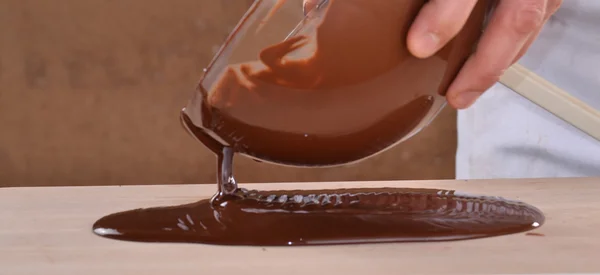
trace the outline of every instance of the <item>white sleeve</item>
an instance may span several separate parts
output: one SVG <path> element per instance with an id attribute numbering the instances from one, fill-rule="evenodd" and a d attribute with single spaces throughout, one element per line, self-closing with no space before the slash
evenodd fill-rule
<path id="1" fill-rule="evenodd" d="M 456 159 L 456 177 L 460 179 L 481 178 L 515 178 L 600 176 L 600 142 L 590 137 L 500 84 L 496 84 L 481 97 L 471 108 L 458 113 L 458 147 Z M 535 43 L 519 63 L 521 64 L 594 107 L 600 110 L 600 0 L 571 0 L 564 2 L 563 6 L 546 26 Z"/>
<path id="2" fill-rule="evenodd" d="M 502 85 L 498 84 L 483 95 L 479 103 L 466 110 L 458 112 L 458 147 L 456 159 L 456 175 L 457 179 L 488 178 L 524 178 L 600 176 L 600 143 L 569 124 L 561 120 Z"/>

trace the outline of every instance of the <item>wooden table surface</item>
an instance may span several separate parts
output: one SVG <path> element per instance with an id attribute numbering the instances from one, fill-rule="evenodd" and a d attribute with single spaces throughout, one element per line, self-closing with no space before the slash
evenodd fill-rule
<path id="1" fill-rule="evenodd" d="M 101 238 L 92 233 L 91 227 L 95 220 L 109 213 L 135 208 L 188 203 L 211 195 L 216 187 L 212 185 L 81 187 L 0 188 L 0 275 L 72 275 L 166 275 L 291 274 L 555 274 L 600 273 L 600 178 L 574 179 L 500 180 L 481 181 L 356 182 L 253 184 L 245 187 L 260 189 L 314 189 L 373 186 L 444 188 L 486 195 L 498 195 L 531 203 L 545 212 L 547 218 L 545 224 L 534 232 L 541 235 L 521 234 L 474 240 L 432 243 L 403 243 L 300 247 L 233 247 L 196 244 L 155 244 L 118 241 Z"/>

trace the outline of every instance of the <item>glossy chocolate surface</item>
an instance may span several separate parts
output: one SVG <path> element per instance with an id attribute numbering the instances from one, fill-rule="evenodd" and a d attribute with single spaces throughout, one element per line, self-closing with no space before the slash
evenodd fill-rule
<path id="1" fill-rule="evenodd" d="M 122 240 L 152 242 L 180 242 L 231 245 L 280 246 L 297 245 L 318 245 L 363 243 L 444 241 L 470 239 L 517 233 L 537 228 L 543 224 L 544 216 L 538 209 L 525 203 L 494 197 L 471 196 L 448 190 L 381 188 L 366 189 L 267 191 L 251 191 L 241 190 L 213 201 L 209 199 L 186 205 L 132 210 L 107 216 L 94 223 L 95 233 L 110 238 Z"/>

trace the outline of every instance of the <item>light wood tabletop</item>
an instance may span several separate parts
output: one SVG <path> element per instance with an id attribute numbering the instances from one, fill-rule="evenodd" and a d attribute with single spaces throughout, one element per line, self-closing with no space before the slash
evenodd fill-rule
<path id="1" fill-rule="evenodd" d="M 112 240 L 99 237 L 92 233 L 91 226 L 98 218 L 114 212 L 136 208 L 182 204 L 209 197 L 215 190 L 215 185 L 124 186 L 96 187 L 32 187 L 0 189 L 0 275 L 62 275 L 75 274 L 98 275 L 134 275 L 272 274 L 531 274 L 563 274 L 600 273 L 600 178 L 561 179 L 442 181 L 407 181 L 251 184 L 244 187 L 258 189 L 325 189 L 345 187 L 416 187 L 454 189 L 475 194 L 500 196 L 524 201 L 541 209 L 546 215 L 546 223 L 531 234 L 523 233 L 482 239 L 450 242 L 373 244 L 297 247 L 240 247 L 193 244 L 138 243 Z"/>

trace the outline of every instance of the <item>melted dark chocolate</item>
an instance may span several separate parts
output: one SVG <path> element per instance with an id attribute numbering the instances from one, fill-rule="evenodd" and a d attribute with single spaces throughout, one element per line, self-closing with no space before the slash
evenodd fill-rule
<path id="1" fill-rule="evenodd" d="M 114 239 L 150 242 L 184 242 L 229 245 L 254 245 L 258 246 L 307 245 L 394 242 L 443 241 L 480 238 L 521 232 L 536 228 L 544 222 L 544 215 L 537 209 L 524 203 L 493 197 L 469 196 L 446 190 L 378 188 L 372 189 L 312 190 L 294 191 L 248 191 L 240 190 L 213 203 L 208 199 L 186 205 L 158 208 L 140 209 L 109 215 L 96 222 L 93 229 L 97 234 Z"/>
<path id="2" fill-rule="evenodd" d="M 364 128 L 350 132 L 331 134 L 298 133 L 279 131 L 247 124 L 240 121 L 207 105 L 202 108 L 204 118 L 211 119 L 205 123 L 210 129 L 218 128 L 219 133 L 230 133 L 221 137 L 225 144 L 231 144 L 231 148 L 237 153 L 243 154 L 256 159 L 276 162 L 280 164 L 290 164 L 301 163 L 305 166 L 316 166 L 342 164 L 365 158 L 382 150 L 388 146 L 388 142 L 382 140 L 399 140 L 417 126 L 428 113 L 433 103 L 433 96 L 421 96 L 414 99 Z M 181 120 L 190 133 L 200 140 L 215 153 L 219 153 L 223 145 L 205 133 L 213 131 L 194 126 L 186 112 L 181 112 Z"/>
<path id="3" fill-rule="evenodd" d="M 425 59 L 412 58 L 405 46 L 406 31 L 425 0 L 387 0 L 374 3 L 366 0 L 329 0 L 327 13 L 315 32 L 316 42 L 301 34 L 265 48 L 258 55 L 260 60 L 228 65 L 220 68 L 211 65 L 193 98 L 181 114 L 181 122 L 188 131 L 218 156 L 218 191 L 212 198 L 186 205 L 135 210 L 109 215 L 98 220 L 93 227 L 96 234 L 114 239 L 151 242 L 188 242 L 231 245 L 294 245 L 457 240 L 487 237 L 527 231 L 543 224 L 544 216 L 538 209 L 524 203 L 492 197 L 467 196 L 446 190 L 392 188 L 294 191 L 248 191 L 239 189 L 233 177 L 232 163 L 235 152 L 260 160 L 297 166 L 323 166 L 344 164 L 364 159 L 386 149 L 411 135 L 430 120 L 440 108 L 439 99 L 470 53 L 479 36 L 487 1 L 480 1 L 461 33 L 435 56 Z M 287 54 L 311 43 L 316 46 L 313 54 L 303 59 L 286 59 Z M 276 7 L 280 7 L 285 0 L 279 0 Z"/>
<path id="4" fill-rule="evenodd" d="M 236 152 L 261 161 L 285 165 L 318 167 L 342 165 L 366 159 L 412 136 L 427 124 L 444 105 L 444 93 L 472 51 L 480 36 L 488 4 L 486 0 L 478 2 L 465 26 L 456 37 L 431 58 L 420 59 L 412 56 L 406 47 L 406 36 L 413 20 L 426 0 L 386 0 L 375 4 L 367 0 L 329 0 L 304 22 L 306 27 L 299 27 L 289 38 L 267 44 L 255 55 L 243 58 L 243 62 L 228 62 L 236 49 L 243 48 L 244 37 L 255 35 L 260 38 L 261 32 L 246 29 L 246 20 L 232 33 L 237 39 L 229 39 L 217 57 L 221 61 L 210 63 L 191 100 L 183 112 L 186 123 L 198 138 L 210 148 L 230 147 Z M 279 9 L 285 0 L 280 0 L 273 9 Z M 246 19 L 255 13 L 252 8 Z"/>

